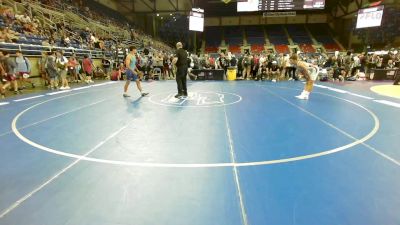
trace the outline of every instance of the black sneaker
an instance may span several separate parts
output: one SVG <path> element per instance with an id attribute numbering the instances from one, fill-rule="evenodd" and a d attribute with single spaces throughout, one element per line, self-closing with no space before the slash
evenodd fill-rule
<path id="1" fill-rule="evenodd" d="M 183 96 L 182 94 L 179 94 L 175 95 L 175 98 L 179 98 Z"/>
<path id="2" fill-rule="evenodd" d="M 141 96 L 144 97 L 150 94 L 148 93 L 142 93 Z"/>

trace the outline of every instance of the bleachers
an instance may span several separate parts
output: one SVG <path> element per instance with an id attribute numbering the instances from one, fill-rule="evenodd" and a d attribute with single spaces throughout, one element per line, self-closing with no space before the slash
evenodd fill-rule
<path id="1" fill-rule="evenodd" d="M 285 32 L 282 26 L 280 25 L 270 25 L 265 27 L 268 38 L 271 44 L 276 45 L 289 45 L 289 41 L 288 40 Z"/>
<path id="2" fill-rule="evenodd" d="M 205 52 L 208 53 L 213 53 L 218 52 L 218 47 L 207 46 L 205 49 Z"/>
<path id="3" fill-rule="evenodd" d="M 206 27 L 205 32 L 206 50 L 208 52 L 217 52 L 218 50 L 218 48 L 221 44 L 222 31 L 221 27 Z M 217 51 L 214 51 L 215 50 Z"/>
<path id="4" fill-rule="evenodd" d="M 301 52 L 308 53 L 315 53 L 316 51 L 314 47 L 310 44 L 299 44 L 299 45 Z"/>
<path id="5" fill-rule="evenodd" d="M 334 43 L 328 43 L 330 44 L 325 44 L 323 45 L 327 52 L 341 51 L 342 50 L 338 44 Z"/>
<path id="6" fill-rule="evenodd" d="M 327 24 L 315 24 L 313 25 L 309 25 L 308 27 L 312 35 L 313 35 L 317 42 L 321 43 L 328 52 L 339 51 L 343 50 L 341 48 L 336 42 L 330 34 L 330 33 L 326 25 Z"/>
<path id="7" fill-rule="evenodd" d="M 247 37 L 260 37 L 265 38 L 264 33 L 263 27 L 259 26 L 249 26 L 245 28 Z"/>
<path id="8" fill-rule="evenodd" d="M 277 53 L 289 54 L 290 52 L 288 45 L 275 45 L 275 49 Z"/>
<path id="9" fill-rule="evenodd" d="M 241 53 L 241 49 L 239 45 L 229 45 L 229 51 L 232 53 L 236 54 Z"/>
<path id="10" fill-rule="evenodd" d="M 259 53 L 263 51 L 264 51 L 265 39 L 265 37 L 263 27 L 259 26 L 248 26 L 250 27 L 246 27 L 247 42 L 251 47 L 251 51 L 254 52 Z"/>
<path id="11" fill-rule="evenodd" d="M 54 50 L 61 50 L 65 52 L 65 56 L 70 56 L 75 53 L 78 57 L 82 57 L 87 54 L 96 57 L 101 58 L 105 53 L 106 57 L 112 57 L 113 53 L 109 51 L 104 52 L 102 51 L 96 50 L 78 49 L 71 47 L 67 48 L 50 46 L 37 45 L 27 44 L 20 44 L 8 43 L 0 42 L 0 49 L 5 50 L 12 54 L 15 54 L 17 50 L 19 50 L 26 56 L 40 56 L 43 51 L 48 52 Z"/>
<path id="12" fill-rule="evenodd" d="M 227 27 L 224 29 L 224 33 L 225 41 L 226 45 L 232 45 L 237 46 L 243 45 L 243 29 L 240 27 L 236 26 L 234 27 Z"/>
<path id="13" fill-rule="evenodd" d="M 225 42 L 229 50 L 238 51 L 243 44 L 244 41 L 242 35 L 244 30 L 246 36 L 248 46 L 249 45 L 252 52 L 261 52 L 265 50 L 266 40 L 265 34 L 266 34 L 271 45 L 274 46 L 278 53 L 290 53 L 289 47 L 290 43 L 288 39 L 288 35 L 292 39 L 294 44 L 298 45 L 301 51 L 305 53 L 314 53 L 317 51 L 313 46 L 313 38 L 322 45 L 323 45 L 328 52 L 339 50 L 340 52 L 342 50 L 331 35 L 326 24 L 313 24 L 307 26 L 312 34 L 309 33 L 304 25 L 277 25 L 257 26 L 250 26 L 242 27 L 238 26 L 234 27 L 206 27 L 205 36 L 206 44 L 205 51 L 209 53 L 212 52 L 217 52 L 221 43 L 220 38 L 222 35 L 222 29 L 224 29 Z M 286 28 L 287 34 L 285 31 Z"/>
<path id="14" fill-rule="evenodd" d="M 264 50 L 264 45 L 251 45 L 251 52 L 260 53 L 264 51 L 265 49 Z"/>

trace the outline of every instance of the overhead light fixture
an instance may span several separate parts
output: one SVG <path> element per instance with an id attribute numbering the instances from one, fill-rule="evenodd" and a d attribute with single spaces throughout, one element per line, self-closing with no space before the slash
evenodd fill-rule
<path id="1" fill-rule="evenodd" d="M 159 14 L 157 14 L 157 17 L 161 15 Z"/>
<path id="2" fill-rule="evenodd" d="M 232 1 L 230 0 L 222 0 L 222 2 L 225 2 L 223 3 L 227 4 Z"/>
<path id="3" fill-rule="evenodd" d="M 172 16 L 172 13 L 169 15 Z"/>

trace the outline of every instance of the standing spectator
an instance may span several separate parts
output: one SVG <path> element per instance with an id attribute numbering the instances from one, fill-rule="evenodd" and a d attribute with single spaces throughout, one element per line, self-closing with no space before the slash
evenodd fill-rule
<path id="1" fill-rule="evenodd" d="M 352 63 L 353 61 L 351 56 L 351 52 L 349 51 L 348 51 L 345 58 L 344 59 L 344 66 L 346 73 L 346 77 L 349 76 L 351 76 Z"/>
<path id="2" fill-rule="evenodd" d="M 289 59 L 289 55 L 286 55 L 285 60 L 286 64 L 285 62 L 285 77 L 289 77 L 288 78 L 289 81 L 293 80 L 293 79 L 297 81 L 298 79 L 298 77 L 296 75 L 296 68 L 291 64 Z"/>
<path id="3" fill-rule="evenodd" d="M 251 56 L 248 54 L 246 54 L 243 59 L 242 63 L 243 71 L 243 78 L 245 79 L 249 79 L 251 70 Z"/>
<path id="4" fill-rule="evenodd" d="M 280 75 L 282 78 L 284 74 L 283 72 L 285 68 L 286 64 L 286 60 L 283 54 L 284 53 L 280 53 L 278 58 L 277 59 L 279 69 L 281 73 Z"/>
<path id="5" fill-rule="evenodd" d="M 253 63 L 251 63 L 252 65 L 252 78 L 258 77 L 257 76 L 257 75 L 259 68 L 259 55 L 254 55 L 254 56 L 251 62 Z"/>
<path id="6" fill-rule="evenodd" d="M 240 55 L 237 63 L 237 77 L 239 78 L 243 78 L 243 73 L 242 75 L 243 69 L 243 55 Z"/>
<path id="7" fill-rule="evenodd" d="M 171 79 L 170 75 L 171 65 L 171 61 L 167 54 L 165 54 L 163 58 L 163 76 L 165 80 L 167 79 Z"/>
<path id="8" fill-rule="evenodd" d="M 2 62 L 3 60 L 3 64 L 5 71 L 5 78 L 7 81 L 7 82 L 3 87 L 3 89 L 5 89 L 11 84 L 12 84 L 14 89 L 14 93 L 17 94 L 21 93 L 18 89 L 18 85 L 16 75 L 16 70 L 17 66 L 14 59 L 10 58 L 10 54 L 8 52 L 4 51 L 2 51 L 2 53 L 4 56 Z"/>
<path id="9" fill-rule="evenodd" d="M 75 55 L 72 55 L 69 59 L 67 65 L 68 69 L 68 73 L 71 75 L 73 80 L 72 81 L 77 83 L 79 79 L 78 78 L 78 74 L 76 68 L 78 64 L 78 60 L 77 62 Z"/>
<path id="10" fill-rule="evenodd" d="M 35 86 L 33 82 L 28 79 L 31 72 L 31 64 L 28 58 L 22 55 L 22 52 L 18 50 L 17 52 L 16 50 L 16 56 L 15 61 L 17 66 L 17 70 L 16 71 L 18 76 L 16 77 L 20 80 L 22 88 L 25 88 L 24 83 L 28 83 L 31 84 L 32 88 L 35 88 Z"/>
<path id="11" fill-rule="evenodd" d="M 58 88 L 58 76 L 56 60 L 56 56 L 55 51 L 51 51 L 53 52 L 49 52 L 46 65 L 48 76 L 49 74 L 50 82 L 50 88 L 53 90 Z"/>
<path id="12" fill-rule="evenodd" d="M 0 90 L 1 98 L 4 99 L 5 97 L 5 88 L 3 88 L 3 82 L 5 79 L 6 71 L 3 65 L 3 59 L 4 57 L 3 52 L 0 51 Z M 7 84 L 6 82 L 5 85 Z"/>
<path id="13" fill-rule="evenodd" d="M 104 56 L 102 60 L 102 66 L 104 70 L 104 72 L 108 78 L 110 76 L 111 68 L 111 61 L 109 60 Z"/>
<path id="14" fill-rule="evenodd" d="M 86 75 L 86 82 L 87 84 L 91 83 L 95 83 L 92 81 L 93 69 L 93 65 L 92 61 L 89 57 L 88 55 L 85 55 L 83 60 L 82 63 L 83 70 Z"/>
<path id="15" fill-rule="evenodd" d="M 42 80 L 44 80 L 45 84 L 45 86 L 49 86 L 50 88 L 50 80 L 47 71 L 47 58 L 48 60 L 47 52 L 43 51 L 42 54 L 42 56 L 38 61 L 39 70 Z"/>
<path id="16" fill-rule="evenodd" d="M 58 70 L 59 76 L 61 80 L 61 85 L 60 90 L 70 89 L 67 78 L 68 69 L 67 65 L 68 61 L 61 51 L 59 51 L 55 54 L 57 54 L 56 63 Z"/>

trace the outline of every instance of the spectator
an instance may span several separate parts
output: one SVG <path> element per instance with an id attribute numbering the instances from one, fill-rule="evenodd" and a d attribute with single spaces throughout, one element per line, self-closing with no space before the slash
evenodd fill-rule
<path id="1" fill-rule="evenodd" d="M 4 86 L 3 84 L 3 89 L 6 89 L 10 84 L 13 86 L 15 95 L 16 94 L 20 94 L 21 92 L 20 90 L 19 92 L 17 80 L 16 73 L 17 66 L 14 59 L 10 58 L 10 54 L 8 52 L 4 51 L 2 51 L 3 56 L 4 56 L 2 61 L 3 63 L 3 67 L 5 70 L 5 78 L 7 82 Z"/>
<path id="2" fill-rule="evenodd" d="M 5 36 L 5 41 L 8 42 L 14 42 L 14 43 L 18 41 L 19 39 L 19 35 L 18 33 L 13 31 L 8 28 L 10 27 L 5 27 L 2 33 L 3 33 L 3 36 Z"/>
<path id="3" fill-rule="evenodd" d="M 61 81 L 61 85 L 60 90 L 63 90 L 70 89 L 67 78 L 68 68 L 67 66 L 68 62 L 67 58 L 65 57 L 61 51 L 57 51 L 56 56 L 57 54 L 56 63 L 58 75 Z"/>
<path id="4" fill-rule="evenodd" d="M 68 73 L 72 76 L 72 81 L 78 83 L 79 79 L 78 80 L 78 76 L 79 70 L 78 73 L 76 68 L 78 64 L 78 60 L 77 62 L 76 57 L 77 56 L 73 55 L 69 58 L 67 65 L 68 69 Z"/>
<path id="5" fill-rule="evenodd" d="M 25 86 L 23 85 L 26 83 L 28 83 L 33 87 L 31 88 L 35 88 L 35 87 L 34 83 L 30 80 L 28 79 L 31 72 L 31 65 L 30 61 L 27 57 L 23 56 L 22 52 L 18 50 L 17 52 L 16 50 L 16 56 L 15 60 L 17 67 L 16 71 L 17 77 L 20 81 L 21 82 L 21 86 L 24 90 Z"/>
<path id="6" fill-rule="evenodd" d="M 47 68 L 47 64 L 48 56 L 47 52 L 43 51 L 42 53 L 42 57 L 38 60 L 39 72 L 41 76 L 42 80 L 44 80 L 45 84 L 46 87 L 47 85 L 50 89 L 50 79 L 48 75 Z"/>
<path id="7" fill-rule="evenodd" d="M 89 57 L 88 55 L 85 55 L 83 60 L 82 63 L 83 70 L 86 75 L 86 81 L 85 81 L 87 84 L 94 83 L 92 80 L 93 72 L 93 66 L 94 68 L 92 61 Z"/>
<path id="8" fill-rule="evenodd" d="M 250 78 L 251 66 L 251 58 L 250 54 L 246 54 L 243 59 L 242 63 L 243 71 L 243 77 L 244 79 L 248 79 Z"/>
<path id="9" fill-rule="evenodd" d="M 111 68 L 111 61 L 109 60 L 104 56 L 102 60 L 102 66 L 104 70 L 104 72 L 108 78 L 110 76 Z"/>
<path id="10" fill-rule="evenodd" d="M 51 51 L 53 52 L 49 52 L 46 65 L 48 74 L 50 79 L 50 88 L 53 90 L 58 88 L 58 70 L 56 62 L 56 55 L 55 51 Z"/>

